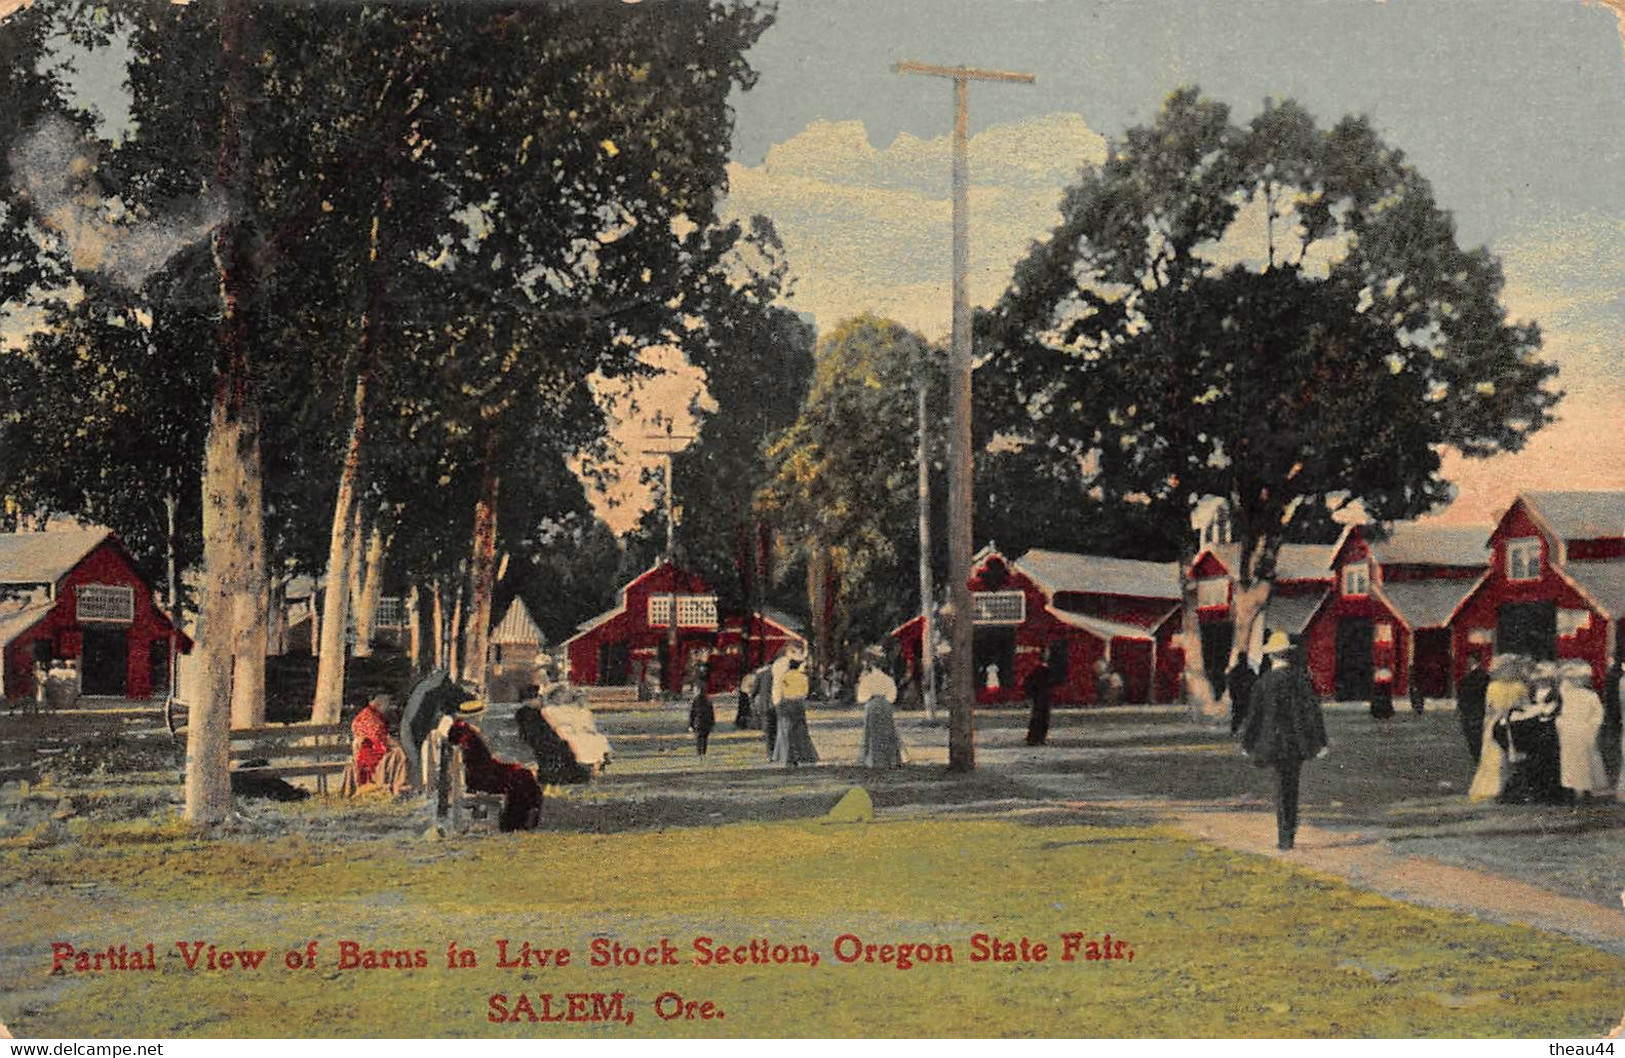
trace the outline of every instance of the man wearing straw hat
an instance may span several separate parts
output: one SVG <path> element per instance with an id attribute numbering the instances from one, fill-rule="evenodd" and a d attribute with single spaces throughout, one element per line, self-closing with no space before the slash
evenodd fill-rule
<path id="1" fill-rule="evenodd" d="M 1322 709 L 1298 650 L 1283 631 L 1275 631 L 1263 647 L 1265 657 L 1274 657 L 1280 664 L 1259 677 L 1253 687 L 1242 733 L 1242 747 L 1257 767 L 1274 767 L 1277 777 L 1277 801 L 1278 849 L 1293 849 L 1298 821 L 1299 781 L 1302 762 L 1323 755 L 1328 745 Z"/>

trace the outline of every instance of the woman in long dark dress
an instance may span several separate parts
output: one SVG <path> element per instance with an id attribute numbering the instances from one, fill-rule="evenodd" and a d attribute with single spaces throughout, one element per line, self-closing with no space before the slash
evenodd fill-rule
<path id="1" fill-rule="evenodd" d="M 1555 665 L 1543 664 L 1536 670 L 1532 690 L 1532 702 L 1510 712 L 1507 722 L 1511 776 L 1502 797 L 1503 801 L 1511 803 L 1565 803 L 1567 797 L 1561 783 L 1560 751 L 1555 721 L 1562 705 L 1557 688 Z"/>

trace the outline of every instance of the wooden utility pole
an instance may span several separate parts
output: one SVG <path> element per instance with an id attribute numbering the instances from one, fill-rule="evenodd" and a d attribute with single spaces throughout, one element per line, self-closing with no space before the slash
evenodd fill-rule
<path id="1" fill-rule="evenodd" d="M 949 696 L 950 721 L 949 770 L 967 771 L 975 768 L 973 629 L 972 599 L 968 584 L 972 554 L 972 497 L 973 455 L 971 439 L 972 384 L 971 324 L 966 287 L 968 264 L 968 85 L 971 80 L 1032 84 L 1034 75 L 902 62 L 895 67 L 898 73 L 948 78 L 954 82 L 955 123 L 952 141 L 952 300 L 952 339 L 949 371 L 950 395 L 948 528 L 950 667 Z"/>
<path id="2" fill-rule="evenodd" d="M 929 458 L 926 376 L 923 372 L 917 392 L 918 416 L 917 460 L 918 466 L 919 586 L 921 612 L 920 689 L 927 720 L 934 723 L 936 719 L 936 704 L 934 642 L 934 594 L 931 565 Z"/>
<path id="3" fill-rule="evenodd" d="M 642 449 L 645 455 L 660 455 L 663 459 L 664 483 L 664 507 L 666 534 L 665 561 L 672 565 L 675 574 L 675 516 L 673 478 L 673 456 L 695 439 L 693 435 L 675 435 L 669 428 L 666 434 L 648 436 L 646 440 L 663 442 L 662 446 Z M 669 614 L 667 640 L 667 663 L 662 672 L 662 680 L 670 682 L 678 665 L 677 587 L 674 579 L 669 596 Z M 677 675 L 676 689 L 680 694 L 683 690 L 682 676 Z"/>

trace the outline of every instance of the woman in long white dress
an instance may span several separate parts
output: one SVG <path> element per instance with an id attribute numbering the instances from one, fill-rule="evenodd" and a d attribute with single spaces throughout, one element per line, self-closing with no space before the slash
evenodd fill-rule
<path id="1" fill-rule="evenodd" d="M 1502 655 L 1493 659 L 1491 667 L 1491 681 L 1486 692 L 1486 707 L 1479 764 L 1467 794 L 1471 802 L 1490 801 L 1500 796 L 1506 784 L 1507 751 L 1493 738 L 1497 724 L 1505 720 L 1513 710 L 1529 703 L 1529 689 L 1523 678 L 1526 666 L 1523 659 L 1515 655 Z"/>
<path id="2" fill-rule="evenodd" d="M 1555 721 L 1559 743 L 1561 784 L 1578 796 L 1586 796 L 1607 790 L 1607 772 L 1597 743 L 1603 717 L 1601 699 L 1590 686 L 1591 668 L 1585 661 L 1568 661 L 1561 666 L 1559 692 L 1563 706 Z"/>
<path id="3" fill-rule="evenodd" d="M 897 691 L 895 681 L 880 668 L 883 655 L 877 648 L 870 648 L 864 659 L 864 667 L 856 686 L 857 700 L 864 705 L 864 726 L 859 748 L 860 763 L 867 767 L 885 769 L 901 767 L 904 761 L 901 743 L 893 712 Z"/>

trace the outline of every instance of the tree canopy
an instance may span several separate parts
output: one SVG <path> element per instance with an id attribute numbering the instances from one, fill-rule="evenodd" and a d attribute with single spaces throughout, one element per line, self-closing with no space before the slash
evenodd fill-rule
<path id="1" fill-rule="evenodd" d="M 791 549 L 807 551 L 814 623 L 834 651 L 845 645 L 879 642 L 890 629 L 920 609 L 914 591 L 873 591 L 874 586 L 914 584 L 918 550 L 917 458 L 917 388 L 926 386 L 929 408 L 940 409 L 946 379 L 941 359 L 923 338 L 894 321 L 865 315 L 845 321 L 819 340 L 811 388 L 798 418 L 767 450 L 774 477 L 759 501 L 760 509 Z M 940 431 L 933 424 L 932 463 L 941 462 Z M 933 496 L 945 495 L 940 480 L 933 485 Z M 939 525 L 932 538 L 943 540 Z"/>
<path id="2" fill-rule="evenodd" d="M 1323 503 L 1360 503 L 1370 517 L 1386 520 L 1416 516 L 1450 499 L 1439 456 L 1447 446 L 1472 457 L 1516 450 L 1547 421 L 1560 394 L 1547 387 L 1558 368 L 1539 359 L 1539 328 L 1506 320 L 1500 264 L 1488 251 L 1459 247 L 1453 222 L 1424 177 L 1362 117 L 1347 117 L 1325 130 L 1294 101 L 1269 102 L 1246 126 L 1232 122 L 1228 107 L 1186 88 L 1171 95 L 1152 124 L 1135 128 L 1063 195 L 1060 224 L 1017 265 L 1010 287 L 978 324 L 985 363 L 977 374 L 985 428 L 1014 438 L 1041 459 L 1094 472 L 1089 484 L 1108 495 L 1184 513 L 1204 495 L 1227 499 L 1243 554 L 1242 584 L 1269 583 L 1280 538 L 1301 512 Z"/>

